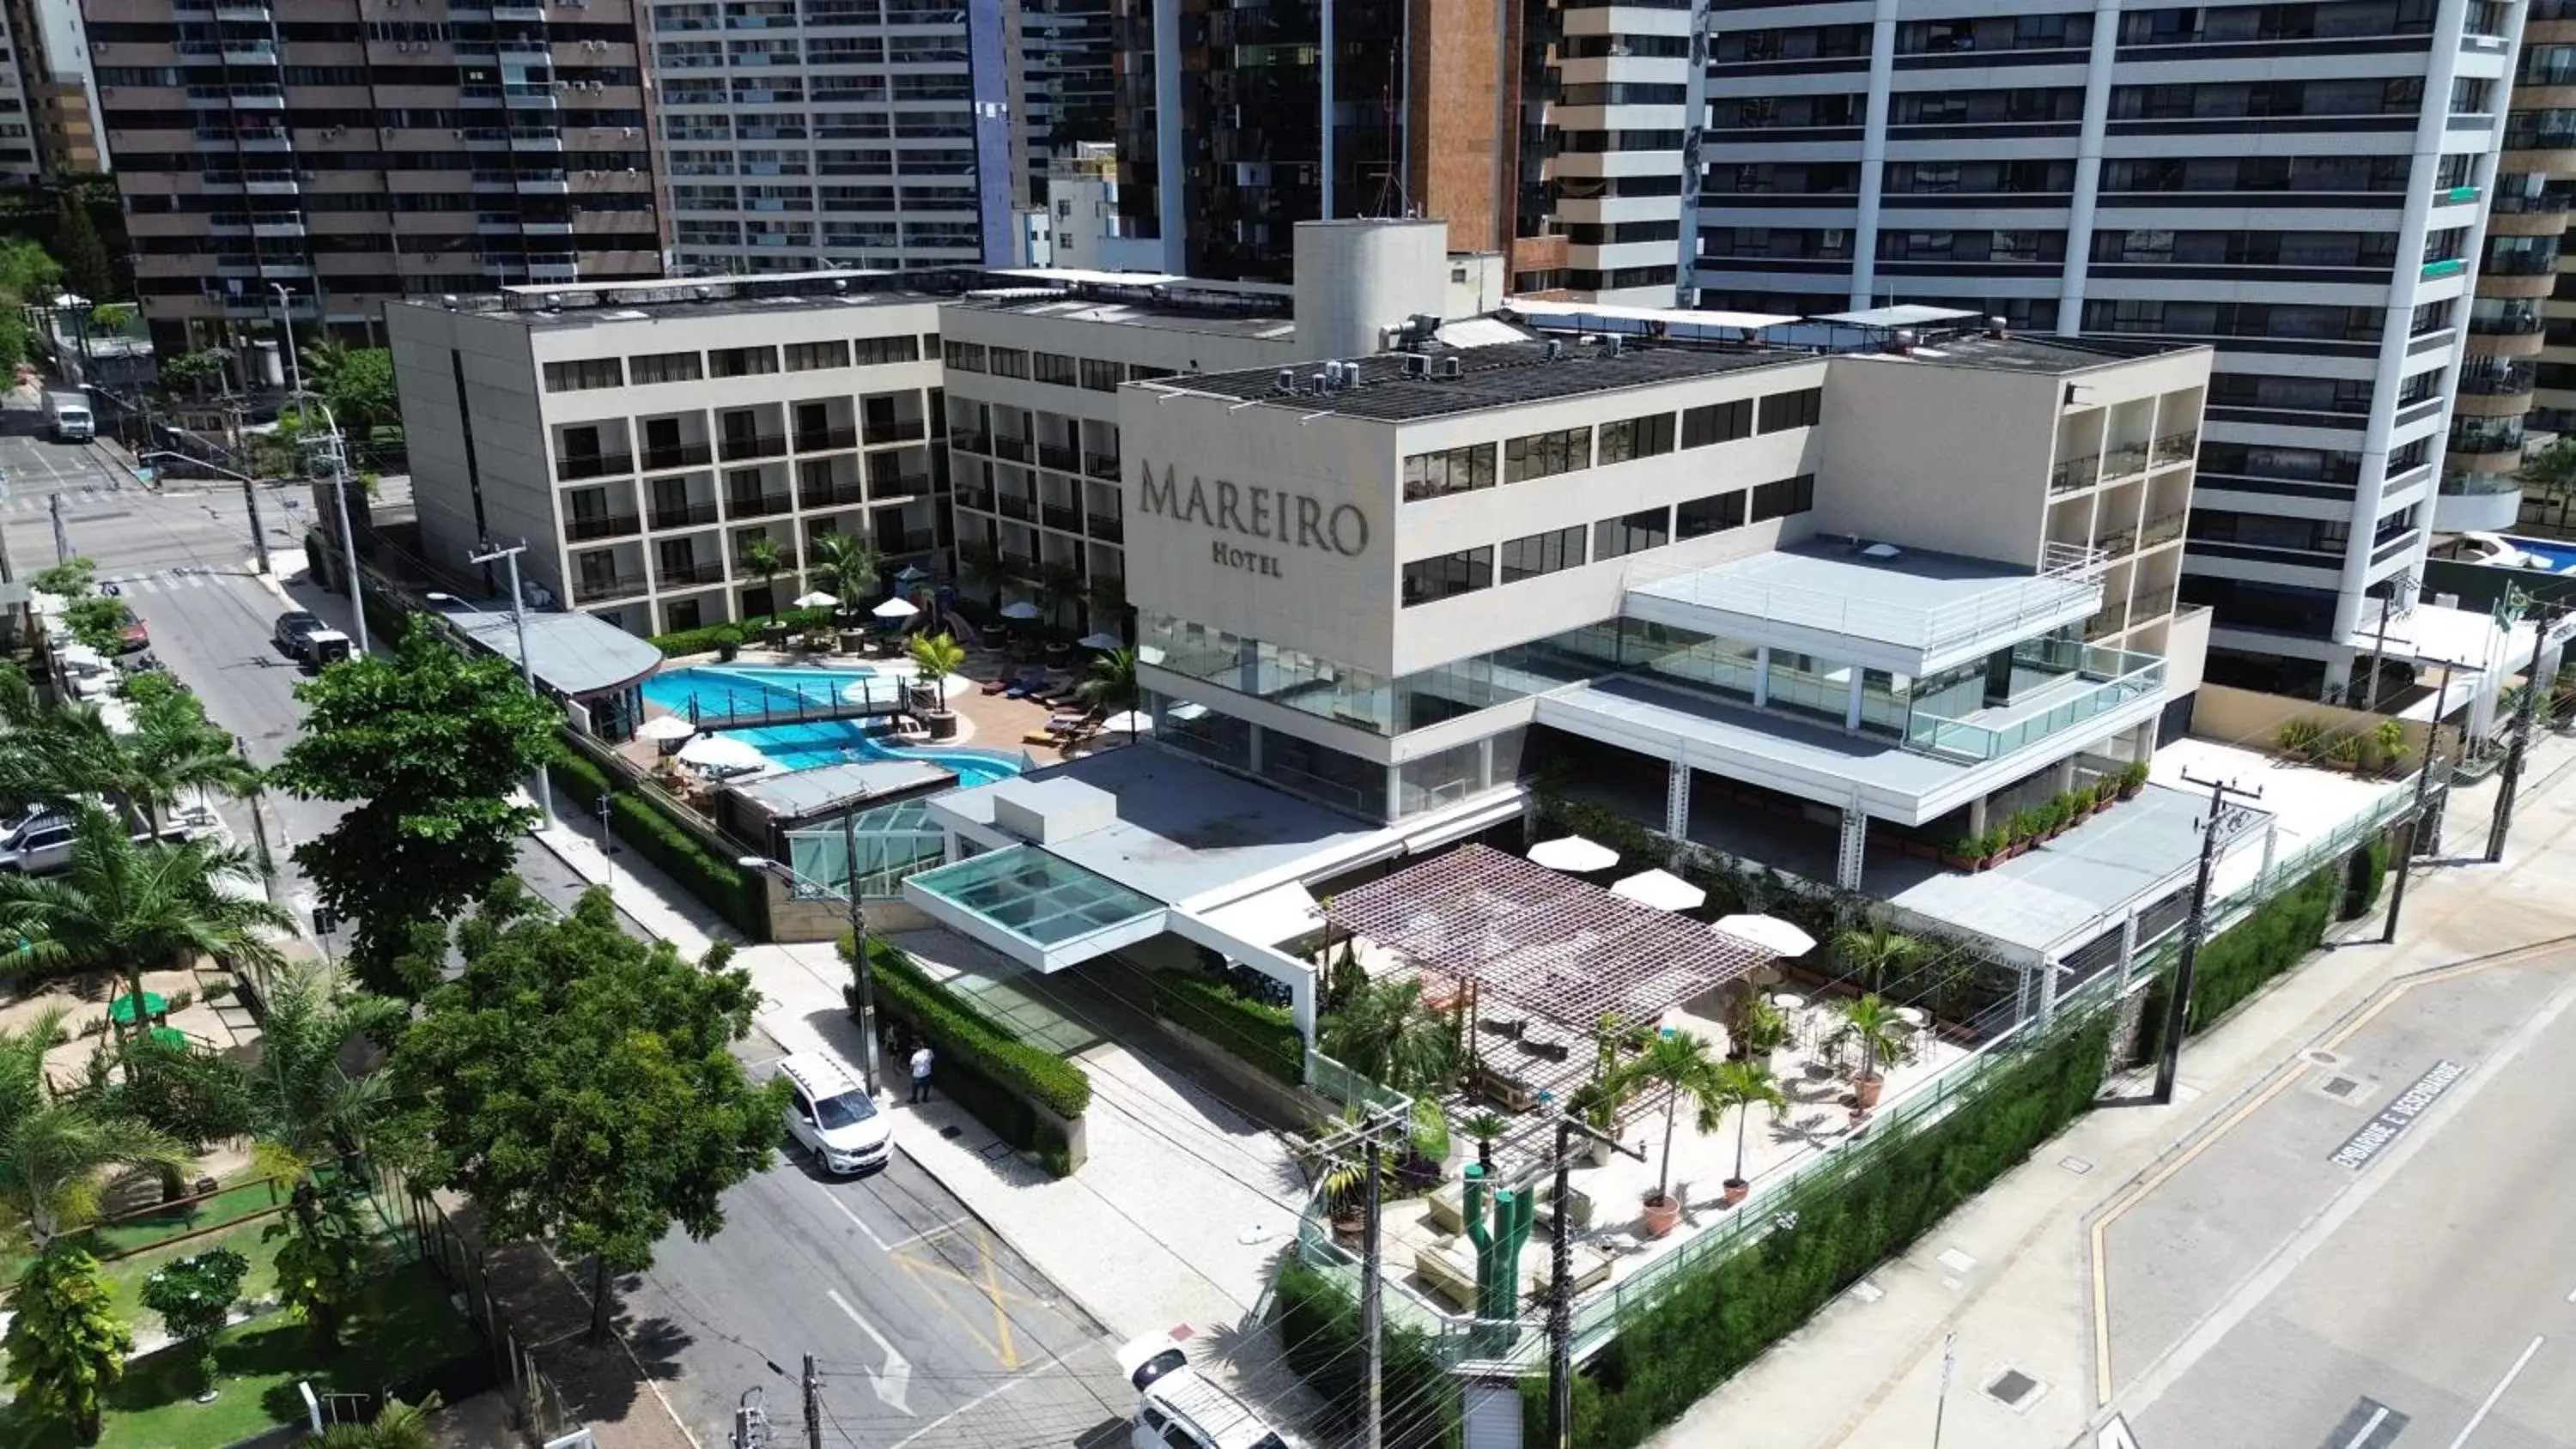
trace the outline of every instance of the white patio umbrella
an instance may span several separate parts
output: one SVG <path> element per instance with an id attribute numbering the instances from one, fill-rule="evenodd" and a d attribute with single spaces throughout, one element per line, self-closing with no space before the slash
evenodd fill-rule
<path id="1" fill-rule="evenodd" d="M 687 718 L 677 715 L 661 715 L 646 721 L 635 731 L 638 738 L 656 742 L 687 739 L 698 733 L 698 726 Z"/>
<path id="2" fill-rule="evenodd" d="M 793 599 L 792 606 L 800 608 L 824 608 L 837 607 L 840 602 L 838 597 L 827 592 L 816 590 L 811 590 Z"/>
<path id="3" fill-rule="evenodd" d="M 1121 733 L 1131 735 L 1153 732 L 1154 722 L 1150 716 L 1141 712 L 1130 710 L 1111 716 L 1102 722 L 1099 728 L 1102 733 Z"/>
<path id="4" fill-rule="evenodd" d="M 1124 641 L 1118 637 L 1104 633 L 1094 633 L 1085 636 L 1077 641 L 1078 646 L 1086 649 L 1107 652 L 1124 647 Z"/>
<path id="5" fill-rule="evenodd" d="M 1705 903 L 1706 897 L 1704 890 L 1662 869 L 1651 869 L 1645 872 L 1619 880 L 1610 888 L 1616 893 L 1650 907 L 1676 912 L 1691 910 Z"/>
<path id="6" fill-rule="evenodd" d="M 714 771 L 733 772 L 762 768 L 772 763 L 758 749 L 742 741 L 718 734 L 700 736 L 683 747 L 677 755 L 682 762 Z"/>
<path id="7" fill-rule="evenodd" d="M 920 612 L 917 606 L 900 597 L 892 597 L 875 606 L 871 611 L 875 618 L 889 620 L 899 620 L 913 617 Z"/>
<path id="8" fill-rule="evenodd" d="M 1618 863 L 1619 853 L 1581 836 L 1569 836 L 1539 844 L 1528 851 L 1527 858 L 1545 867 L 1578 874 L 1585 874 L 1609 869 Z"/>
<path id="9" fill-rule="evenodd" d="M 1025 600 L 1018 600 L 1004 606 L 999 611 L 1002 618 L 1024 622 L 1041 618 L 1042 610 L 1035 604 Z"/>
<path id="10" fill-rule="evenodd" d="M 1757 945 L 1779 956 L 1799 956 L 1815 948 L 1816 941 L 1797 926 L 1778 918 L 1756 914 L 1737 914 L 1723 917 L 1712 928 L 1715 932 Z"/>

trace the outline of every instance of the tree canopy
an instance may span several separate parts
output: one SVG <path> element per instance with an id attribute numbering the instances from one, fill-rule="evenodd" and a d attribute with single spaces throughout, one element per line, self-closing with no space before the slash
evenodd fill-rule
<path id="1" fill-rule="evenodd" d="M 721 1230 L 725 1190 L 769 1165 L 781 1126 L 782 1086 L 754 1086 L 729 1048 L 748 1033 L 758 1000 L 746 973 L 727 968 L 728 946 L 693 964 L 666 942 L 645 943 L 620 930 L 607 892 L 593 888 L 568 919 L 538 919 L 523 889 L 508 881 L 457 935 L 464 973 L 430 992 L 393 1053 L 391 1099 L 406 1104 L 390 1138 L 420 1184 L 468 1192 L 489 1216 L 492 1242 L 537 1236 L 595 1260 L 593 1341 L 606 1337 L 613 1275 L 650 1267 L 655 1245 L 674 1223 L 700 1241 Z"/>
<path id="2" fill-rule="evenodd" d="M 357 924 L 356 973 L 369 989 L 417 995 L 429 982 L 390 975 L 415 923 L 446 920 L 479 898 L 512 869 L 519 837 L 537 816 L 532 807 L 512 802 L 511 793 L 552 751 L 558 711 L 525 689 L 513 664 L 494 655 L 462 656 L 422 620 L 415 620 L 392 656 L 364 656 L 341 663 L 295 691 L 308 708 L 303 732 L 272 773 L 276 783 L 304 798 L 349 802 L 351 807 L 332 829 L 298 847 L 295 854 L 324 905 Z"/>
<path id="3" fill-rule="evenodd" d="M 340 353 L 324 378 L 314 382 L 352 444 L 365 443 L 376 428 L 400 423 L 400 410 L 390 350 L 385 348 L 350 348 Z"/>
<path id="4" fill-rule="evenodd" d="M 59 198 L 54 225 L 54 254 L 60 261 L 64 287 L 93 304 L 110 299 L 119 290 L 109 253 L 89 209 L 72 192 L 64 191 Z"/>

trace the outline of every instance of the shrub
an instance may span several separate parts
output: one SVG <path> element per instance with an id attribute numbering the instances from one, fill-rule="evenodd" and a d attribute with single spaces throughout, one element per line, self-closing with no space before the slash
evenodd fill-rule
<path id="1" fill-rule="evenodd" d="M 1331 1275 L 1292 1256 L 1282 1263 L 1276 1283 L 1274 1319 L 1289 1364 L 1320 1393 L 1337 1428 L 1352 1428 L 1366 1399 L 1365 1368 L 1359 1309 L 1354 1295 Z M 1391 1449 L 1445 1449 L 1461 1441 L 1456 1386 L 1419 1330 L 1393 1326 L 1384 1333 L 1381 1378 L 1382 1442 Z"/>
<path id="2" fill-rule="evenodd" d="M 2242 921 L 2211 938 L 2201 947 L 2196 966 L 2186 1034 L 2197 1035 L 2252 995 L 2267 982 L 2301 964 L 2320 945 L 2331 911 L 2342 898 L 2345 865 L 2339 863 L 2313 872 L 2292 889 L 2268 901 Z M 2167 972 L 2148 993 L 2144 1009 L 2140 1051 L 2149 1057 L 2160 1050 L 2163 1025 L 2170 1010 L 2172 975 Z"/>
<path id="3" fill-rule="evenodd" d="M 2324 743 L 2326 733 L 2322 725 L 2312 720 L 2294 719 L 2282 725 L 2276 738 L 2277 747 L 2283 754 L 2304 760 L 2316 753 Z"/>
<path id="4" fill-rule="evenodd" d="M 715 652 L 728 643 L 739 645 L 743 637 L 740 626 L 732 624 L 716 624 L 655 636 L 650 641 L 666 658 Z"/>
<path id="5" fill-rule="evenodd" d="M 1224 982 L 1183 972 L 1155 972 L 1151 976 L 1156 1013 L 1291 1086 L 1304 1083 L 1306 1047 L 1290 1009 L 1247 998 Z"/>
<path id="6" fill-rule="evenodd" d="M 1813 1176 L 1763 1208 L 1777 1226 L 1756 1243 L 1685 1270 L 1654 1305 L 1629 1320 L 1575 1383 L 1573 1442 L 1594 1449 L 1631 1449 L 1792 1331 L 1870 1269 L 1907 1246 L 2091 1106 L 2104 1076 L 2110 1017 L 2102 1014 L 2034 1043 L 1973 1096 L 1927 1128 L 1846 1147 L 1838 1170 Z M 1526 1423 L 1534 1440 L 1546 1431 L 1545 1380 L 1524 1381 Z M 1280 1297 L 1285 1312 L 1290 1281 L 1283 1272 Z"/>
<path id="7" fill-rule="evenodd" d="M 2373 838 L 2367 845 L 2349 858 L 2348 884 L 2338 912 L 2338 919 L 2351 920 L 2368 914 L 2375 906 L 2381 894 L 2391 862 L 2391 837 L 2383 834 Z"/>
<path id="8" fill-rule="evenodd" d="M 936 1079 L 948 1095 L 1011 1145 L 1036 1152 L 1059 1177 L 1071 1171 L 1067 1144 L 1060 1129 L 1031 1109 L 1031 1103 L 1068 1122 L 1081 1116 L 1090 1102 L 1091 1082 L 1080 1067 L 1020 1038 L 971 999 L 931 979 L 904 952 L 881 940 L 871 939 L 869 946 L 877 1009 L 911 1032 L 926 1038 L 934 1049 Z M 842 936 L 838 945 L 843 960 L 856 964 L 850 936 Z M 859 1005 L 855 980 L 843 993 L 854 1015 Z"/>
<path id="9" fill-rule="evenodd" d="M 580 748 L 571 748 L 552 767 L 579 796 L 588 801 L 603 793 L 611 795 L 610 829 L 640 855 L 674 879 L 746 936 L 757 939 L 766 934 L 766 898 L 759 882 L 707 848 L 696 833 L 671 817 L 659 800 L 620 777 L 615 781 Z"/>

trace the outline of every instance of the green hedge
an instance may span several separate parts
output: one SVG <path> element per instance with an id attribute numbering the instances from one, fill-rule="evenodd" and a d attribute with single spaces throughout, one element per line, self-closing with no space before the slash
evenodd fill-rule
<path id="1" fill-rule="evenodd" d="M 2272 979 L 2296 967 L 2318 948 L 2332 913 L 2344 895 L 2347 866 L 2340 862 L 2315 870 L 2291 890 L 2268 901 L 2247 918 L 2210 939 L 2200 950 L 2196 967 L 2186 1035 L 2196 1035 L 2244 1001 Z M 2147 994 L 2140 1037 L 2140 1054 L 2152 1058 L 2161 1050 L 2163 1025 L 2171 1006 L 2171 974 L 2167 972 Z"/>
<path id="2" fill-rule="evenodd" d="M 1575 1382 L 1573 1443 L 1592 1449 L 1628 1449 L 1643 1442 L 1807 1320 L 1860 1277 L 1910 1244 L 2091 1106 L 2104 1079 L 2110 1018 L 2107 1013 L 2035 1043 L 1946 1117 L 1919 1131 L 1857 1143 L 1837 1154 L 1843 1170 L 1819 1175 L 1757 1209 L 1785 1224 L 1740 1252 L 1689 1271 L 1654 1306 L 1630 1320 Z M 1547 1386 L 1543 1377 L 1523 1383 L 1529 1442 L 1547 1442 Z"/>
<path id="3" fill-rule="evenodd" d="M 1365 1365 L 1358 1305 L 1351 1291 L 1326 1272 L 1290 1256 L 1279 1270 L 1272 1316 L 1289 1363 L 1323 1398 L 1334 1429 L 1355 1428 L 1365 1401 Z M 1384 1333 L 1381 1386 L 1383 1442 L 1390 1449 L 1451 1449 L 1461 1441 L 1456 1381 L 1443 1370 L 1437 1355 L 1419 1330 L 1393 1326 Z"/>
<path id="4" fill-rule="evenodd" d="M 737 646 L 743 642 L 744 635 L 740 625 L 716 624 L 654 636 L 649 641 L 667 658 L 718 652 L 721 646 L 729 642 Z"/>
<path id="5" fill-rule="evenodd" d="M 614 784 L 605 770 L 577 745 L 566 749 L 553 767 L 571 792 L 587 803 L 602 793 L 611 794 L 610 827 L 615 836 L 682 886 L 751 940 L 767 936 L 766 893 L 760 881 L 709 850 L 694 832 L 666 813 L 667 809 L 657 798 L 620 777 Z"/>
<path id="6" fill-rule="evenodd" d="M 934 1082 L 1010 1145 L 1037 1153 L 1059 1177 L 1072 1169 L 1062 1131 L 1031 1108 L 1033 1103 L 1066 1122 L 1081 1117 L 1091 1099 L 1091 1083 L 1082 1068 L 1022 1039 L 973 1000 L 931 979 L 906 953 L 882 940 L 869 941 L 877 1009 L 906 1031 L 927 1038 L 934 1051 Z M 858 1006 L 852 940 L 845 933 L 837 945 L 843 959 L 854 966 L 854 981 L 843 993 L 854 1015 Z"/>
<path id="7" fill-rule="evenodd" d="M 2392 845 L 2390 836 L 2383 834 L 2373 838 L 2365 847 L 2348 858 L 2349 882 L 2338 912 L 2338 919 L 2353 920 L 2368 914 L 2379 900 L 2390 866 Z"/>
<path id="8" fill-rule="evenodd" d="M 1155 1010 L 1160 1016 L 1218 1046 L 1290 1086 L 1304 1084 L 1306 1048 L 1290 1009 L 1248 999 L 1220 981 L 1183 972 L 1151 973 Z"/>

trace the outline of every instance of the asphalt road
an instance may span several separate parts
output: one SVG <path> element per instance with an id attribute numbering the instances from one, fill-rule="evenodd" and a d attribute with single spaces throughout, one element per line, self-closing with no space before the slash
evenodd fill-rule
<path id="1" fill-rule="evenodd" d="M 2576 1449 L 2576 1237 L 2567 1227 L 2576 1178 L 2576 1095 L 2565 1090 L 2562 1044 L 2576 999 L 2576 959 L 2561 951 L 2418 984 L 2247 1114 L 2202 1144 L 2164 1184 L 2117 1220 L 2108 1237 L 2111 1341 L 2127 1383 L 2119 1396 L 2136 1449 L 2221 1445 L 2332 1449 Z"/>
<path id="2" fill-rule="evenodd" d="M 727 1444 L 742 1391 L 762 1388 L 781 1444 L 800 1434 L 797 1375 L 805 1352 L 823 1361 L 826 1443 L 848 1449 L 995 1449 L 999 1446 L 1124 1445 L 1123 1414 L 1134 1405 L 1095 1324 L 907 1157 L 862 1180 L 833 1180 L 788 1153 L 774 1170 L 737 1187 L 727 1200 L 728 1229 L 703 1245 L 676 1234 L 659 1248 L 657 1267 L 623 1285 L 619 1322 L 638 1355 L 702 1446 Z M 307 676 L 273 649 L 270 632 L 284 603 L 248 570 L 249 541 L 236 490 L 158 494 L 130 483 L 65 509 L 72 545 L 118 585 L 152 632 L 152 651 L 202 698 L 212 718 L 244 737 L 255 763 L 272 764 L 295 737 L 302 712 L 292 689 Z M 290 849 L 333 825 L 337 806 L 270 794 L 262 818 L 280 871 L 277 899 L 304 904 Z M 24 479 L 34 449 L 73 496 L 103 485 L 74 483 L 81 450 L 0 433 L 0 470 Z M 569 906 L 586 883 L 534 841 L 520 853 L 519 874 L 540 896 Z M 40 506 L 29 529 L 16 498 L 0 518 L 13 562 L 23 571 L 53 562 L 53 543 Z M 346 628 L 346 600 L 297 583 L 288 588 L 297 603 Z M 744 1056 L 763 1074 L 779 1050 L 761 1037 L 744 1045 Z M 254 838 L 246 809 L 222 807 L 239 840 Z"/>

